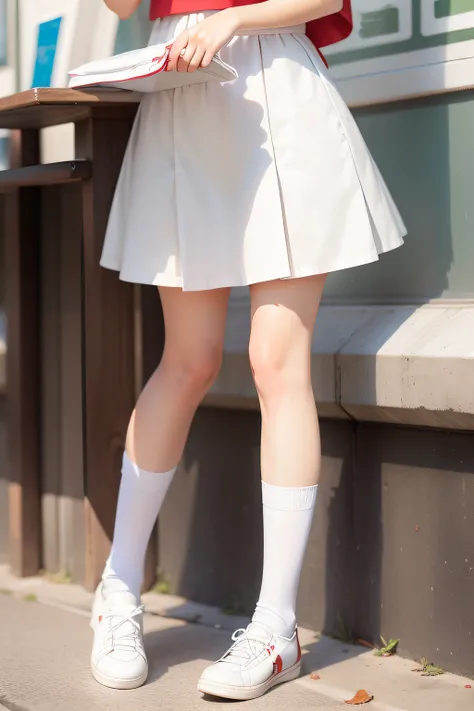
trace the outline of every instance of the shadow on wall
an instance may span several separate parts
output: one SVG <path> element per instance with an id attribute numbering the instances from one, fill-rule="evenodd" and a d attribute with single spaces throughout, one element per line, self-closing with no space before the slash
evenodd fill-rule
<path id="1" fill-rule="evenodd" d="M 298 605 L 298 618 L 301 626 L 328 632 L 346 641 L 362 638 L 379 643 L 379 635 L 401 638 L 401 653 L 415 659 L 424 655 L 452 671 L 471 674 L 474 665 L 472 589 L 474 562 L 473 514 L 474 508 L 474 451 L 471 433 L 446 432 L 364 423 L 355 426 L 349 421 L 323 421 L 323 478 L 302 577 Z M 173 484 L 159 520 L 159 558 L 162 576 L 172 591 L 198 602 L 215 605 L 232 615 L 251 615 L 259 591 L 262 561 L 262 524 L 258 458 L 260 419 L 257 414 L 202 408 L 194 422 L 185 457 Z"/>
<path id="2" fill-rule="evenodd" d="M 354 529 L 356 571 L 354 628 L 357 634 L 376 641 L 380 632 L 386 637 L 401 638 L 400 652 L 412 658 L 427 657 L 446 669 L 471 676 L 474 664 L 472 588 L 474 577 L 474 539 L 472 535 L 474 513 L 474 437 L 472 433 L 390 427 L 367 423 L 358 426 L 356 435 Z"/>
<path id="3" fill-rule="evenodd" d="M 242 413 L 236 411 L 201 408 L 192 427 L 182 464 L 170 490 L 159 520 L 159 553 L 160 568 L 172 589 L 193 600 L 223 607 L 231 614 L 248 613 L 254 606 L 261 579 L 262 541 L 261 493 L 259 460 L 260 416 L 256 413 Z"/>

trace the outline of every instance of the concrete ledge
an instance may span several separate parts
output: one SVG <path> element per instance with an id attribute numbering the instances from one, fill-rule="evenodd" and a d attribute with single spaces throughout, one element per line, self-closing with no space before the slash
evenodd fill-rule
<path id="1" fill-rule="evenodd" d="M 429 304 L 421 306 L 322 306 L 313 342 L 313 384 L 320 415 L 324 417 L 346 418 L 414 425 L 474 430 L 474 303 L 462 304 Z M 227 327 L 223 368 L 205 402 L 209 405 L 235 408 L 256 409 L 258 404 L 248 362 L 249 309 L 247 300 L 240 299 L 231 303 Z"/>
<path id="2" fill-rule="evenodd" d="M 312 347 L 313 385 L 320 415 L 324 417 L 395 423 L 409 425 L 474 430 L 474 303 L 462 304 L 429 304 L 421 306 L 322 306 L 319 316 Z M 248 300 L 241 298 L 231 302 L 226 333 L 224 358 L 221 372 L 204 403 L 210 406 L 256 410 L 258 403 L 248 360 L 249 318 Z M 0 312 L 0 394 L 4 393 L 6 382 L 6 318 Z"/>

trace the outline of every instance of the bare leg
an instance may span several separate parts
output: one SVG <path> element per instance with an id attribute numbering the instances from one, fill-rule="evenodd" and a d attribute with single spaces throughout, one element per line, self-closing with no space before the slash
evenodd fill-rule
<path id="1" fill-rule="evenodd" d="M 162 361 L 146 385 L 139 398 L 131 418 L 127 435 L 126 450 L 131 460 L 144 469 L 155 472 L 167 471 L 176 465 L 181 458 L 191 422 L 197 407 L 219 371 L 220 367 L 229 293 L 228 289 L 198 292 L 187 292 L 174 288 L 160 288 L 165 324 L 165 346 Z"/>
<path id="2" fill-rule="evenodd" d="M 320 445 L 318 421 L 311 381 L 311 344 L 314 326 L 325 281 L 325 274 L 306 278 L 257 284 L 251 287 L 251 312 L 252 326 L 250 344 L 250 358 L 262 412 L 262 432 L 261 457 L 262 479 L 267 483 L 279 486 L 310 486 L 318 483 L 320 468 Z"/>
<path id="3" fill-rule="evenodd" d="M 251 289 L 252 325 L 250 356 L 262 413 L 262 438 L 261 449 L 262 493 L 264 521 L 264 568 L 261 592 L 253 619 L 285 637 L 291 637 L 296 624 L 295 607 L 301 569 L 314 511 L 320 470 L 320 439 L 318 421 L 311 381 L 311 346 L 313 330 L 325 280 L 324 275 L 310 278 L 256 285 Z"/>
<path id="4" fill-rule="evenodd" d="M 143 638 L 143 610 L 139 603 L 145 555 L 151 532 L 182 453 L 193 416 L 197 407 L 220 367 L 229 290 L 183 293 L 181 289 L 164 288 L 160 290 L 165 320 L 165 347 L 162 361 L 142 392 L 131 418 L 124 456 L 112 547 L 99 588 L 96 593 L 91 621 L 95 634 L 91 663 L 93 675 L 100 683 L 113 688 L 136 688 L 144 683 L 149 673 Z"/>
<path id="5" fill-rule="evenodd" d="M 251 287 L 252 323 L 250 345 L 250 358 L 262 412 L 262 442 L 261 451 L 264 534 L 264 566 L 261 592 L 252 621 L 245 632 L 233 638 L 235 642 L 223 659 L 205 669 L 198 684 L 200 692 L 241 700 L 254 698 L 278 683 L 296 678 L 300 674 L 301 655 L 296 628 L 295 606 L 300 574 L 314 510 L 320 466 L 319 428 L 311 383 L 310 362 L 312 333 L 325 280 L 324 275 L 302 279 L 258 284 Z"/>
<path id="6" fill-rule="evenodd" d="M 103 578 L 106 590 L 127 588 L 138 598 L 142 579 L 145 554 L 151 532 L 183 451 L 191 422 L 197 407 L 220 367 L 228 298 L 228 291 L 187 292 L 174 288 L 161 289 L 161 294 L 165 323 L 165 346 L 162 361 L 142 392 L 129 425 L 126 453 L 124 457 L 112 548 Z"/>

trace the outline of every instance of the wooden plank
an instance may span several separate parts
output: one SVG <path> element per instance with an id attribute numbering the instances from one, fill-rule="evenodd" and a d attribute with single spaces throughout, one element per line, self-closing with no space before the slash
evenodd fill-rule
<path id="1" fill-rule="evenodd" d="M 42 190 L 42 234 L 46 237 L 42 240 L 40 265 L 41 273 L 41 410 L 42 414 L 41 437 L 41 461 L 42 565 L 47 572 L 56 572 L 60 571 L 59 550 L 59 502 L 61 493 L 60 480 L 60 446 L 62 427 L 62 421 L 60 407 L 60 336 L 61 332 L 60 313 L 60 204 L 60 189 L 55 186 Z"/>
<path id="2" fill-rule="evenodd" d="M 62 424 L 61 439 L 61 496 L 59 513 L 60 553 L 60 569 L 72 576 L 73 580 L 83 582 L 85 575 L 85 558 L 84 475 L 83 379 L 82 272 L 82 186 L 76 183 L 62 186 L 59 190 L 61 197 L 60 236 L 60 313 L 61 323 L 60 346 L 60 408 Z"/>
<path id="3" fill-rule="evenodd" d="M 78 105 L 95 106 L 99 104 L 111 104 L 122 105 L 137 102 L 137 94 L 133 92 L 104 89 L 90 89 L 86 90 L 62 88 L 33 88 L 8 96 L 0 98 L 0 113 L 13 110 L 24 109 L 40 105 L 49 105 L 53 106 L 64 105 Z"/>
<path id="4" fill-rule="evenodd" d="M 92 174 L 92 165 L 90 161 L 82 159 L 75 161 L 66 161 L 62 162 L 16 168 L 0 171 L 0 192 L 10 192 L 20 187 L 24 187 L 47 186 L 84 180 L 90 178 Z"/>
<path id="5" fill-rule="evenodd" d="M 120 282 L 115 273 L 102 269 L 99 264 L 106 225 L 116 183 L 132 124 L 130 117 L 114 120 L 92 119 L 76 127 L 76 155 L 90 157 L 94 162 L 94 174 L 92 179 L 83 183 L 84 332 L 85 460 L 86 565 L 85 582 L 88 589 L 93 589 L 99 580 L 110 548 L 120 476 L 120 469 L 127 425 L 134 403 L 134 311 L 133 286 Z"/>
<path id="6" fill-rule="evenodd" d="M 40 506 L 39 491 L 40 463 L 39 458 L 40 426 L 39 309 L 40 298 L 39 287 L 39 268 L 40 198 L 37 188 L 23 188 L 5 198 L 6 218 L 6 248 L 5 253 L 6 293 L 6 305 L 8 320 L 7 379 L 7 424 L 10 471 L 9 500 L 10 548 L 10 562 L 15 575 L 32 575 L 40 568 Z M 23 165 L 39 163 L 39 133 L 25 131 L 20 139 L 15 137 L 16 157 Z"/>
<path id="7" fill-rule="evenodd" d="M 9 523 L 8 500 L 8 481 L 9 477 L 7 457 L 6 434 L 5 397 L 0 393 L 0 564 L 9 562 Z"/>
<path id="8" fill-rule="evenodd" d="M 122 111 L 130 111 L 132 115 L 141 96 L 133 92 L 108 90 L 85 90 L 37 88 L 24 91 L 8 97 L 0 98 L 0 128 L 14 129 L 23 128 L 40 128 L 85 120 L 91 116 L 91 107 L 96 111 L 99 107 Z"/>
<path id="9" fill-rule="evenodd" d="M 43 564 L 46 570 L 70 575 L 74 581 L 83 581 L 85 564 L 83 447 L 82 358 L 82 187 L 78 184 L 69 184 L 43 189 L 42 294 L 42 459 Z"/>

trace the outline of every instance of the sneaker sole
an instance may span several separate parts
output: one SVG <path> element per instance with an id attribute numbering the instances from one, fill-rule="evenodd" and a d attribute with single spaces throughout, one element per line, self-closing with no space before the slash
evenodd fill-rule
<path id="1" fill-rule="evenodd" d="M 122 679 L 110 677 L 103 674 L 92 663 L 91 667 L 92 675 L 97 682 L 106 687 L 119 690 L 127 690 L 139 688 L 141 686 L 146 682 L 148 675 L 148 669 L 141 676 L 134 679 Z"/>
<path id="2" fill-rule="evenodd" d="M 235 686 L 221 683 L 209 680 L 200 680 L 197 687 L 199 692 L 216 697 L 234 700 L 250 700 L 262 696 L 271 688 L 279 684 L 293 680 L 299 677 L 301 672 L 301 663 L 300 661 L 291 667 L 271 677 L 265 682 L 261 684 L 253 686 Z"/>

